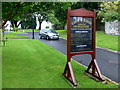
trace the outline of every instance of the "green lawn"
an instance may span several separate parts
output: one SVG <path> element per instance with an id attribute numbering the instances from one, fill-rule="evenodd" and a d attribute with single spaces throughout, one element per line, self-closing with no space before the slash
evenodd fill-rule
<path id="1" fill-rule="evenodd" d="M 102 31 L 97 31 L 96 34 L 96 45 L 99 47 L 105 48 L 113 50 L 118 51 L 120 51 L 120 49 L 118 50 L 118 36 L 112 35 L 108 35 L 106 34 Z M 57 30 L 57 31 L 60 35 L 60 37 L 67 38 L 67 31 L 65 30 Z"/>
<path id="2" fill-rule="evenodd" d="M 2 46 L 1 41 L 1 34 L 2 30 L 0 30 L 0 90 L 1 90 L 2 86 L 2 49 L 1 44 Z"/>
<path id="3" fill-rule="evenodd" d="M 56 30 L 60 35 L 60 37 L 62 37 L 67 39 L 67 30 Z"/>
<path id="4" fill-rule="evenodd" d="M 2 86 L 2 47 L 0 47 L 0 90 L 1 90 Z"/>
<path id="5" fill-rule="evenodd" d="M 28 34 L 26 32 L 18 31 L 14 32 L 16 31 L 4 31 L 7 32 L 12 33 L 23 34 Z"/>
<path id="6" fill-rule="evenodd" d="M 97 39 L 96 37 L 96 42 L 97 46 L 105 48 L 112 49 L 110 50 L 120 51 L 120 50 L 118 50 L 118 36 L 112 35 L 108 35 L 101 31 L 97 31 L 96 35 Z"/>
<path id="7" fill-rule="evenodd" d="M 7 32 L 12 33 L 23 34 L 27 34 L 27 32 L 33 32 L 33 30 L 31 29 L 20 29 L 17 31 L 4 31 Z M 34 32 L 38 32 L 40 31 L 35 29 Z"/>
<path id="8" fill-rule="evenodd" d="M 19 30 L 17 31 L 19 32 L 33 32 L 33 29 L 21 29 Z M 40 31 L 35 29 L 34 32 L 38 32 Z"/>
<path id="9" fill-rule="evenodd" d="M 25 38 L 23 39 L 27 38 L 28 38 L 28 37 L 20 35 L 12 34 L 5 33 L 5 39 L 7 37 L 9 39 L 18 39 Z"/>
<path id="10" fill-rule="evenodd" d="M 68 82 L 62 75 L 66 62 L 66 55 L 64 55 L 56 50 L 39 41 L 40 40 L 24 39 L 9 39 L 5 47 L 3 47 L 3 52 L 2 59 L 3 57 L 2 68 L 2 87 L 5 88 L 72 88 L 72 87 Z M 79 89 L 80 88 L 117 88 L 118 86 L 114 84 L 104 84 L 100 82 L 96 82 L 96 81 L 90 78 L 86 75 L 84 74 L 85 68 L 74 61 L 72 60 L 73 71 L 74 71 L 76 81 L 77 81 Z"/>

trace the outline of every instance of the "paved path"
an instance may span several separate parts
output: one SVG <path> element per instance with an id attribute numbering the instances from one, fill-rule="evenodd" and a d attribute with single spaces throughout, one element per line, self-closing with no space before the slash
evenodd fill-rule
<path id="1" fill-rule="evenodd" d="M 118 82 L 118 55 L 120 58 L 120 54 L 115 53 L 104 50 L 97 48 L 96 51 L 96 59 L 99 67 L 103 75 L 107 77 L 116 82 Z M 63 53 L 63 54 L 67 54 L 67 41 L 63 39 L 60 38 L 60 40 L 53 40 L 39 39 L 38 34 L 40 33 L 35 33 L 35 39 L 37 39 L 45 43 L 53 48 L 54 48 L 59 51 Z M 79 55 L 73 56 L 73 59 L 86 66 L 88 66 L 91 60 L 91 56 L 86 54 L 87 55 Z M 25 35 L 25 36 L 31 37 L 32 39 L 32 34 L 30 33 Z"/>

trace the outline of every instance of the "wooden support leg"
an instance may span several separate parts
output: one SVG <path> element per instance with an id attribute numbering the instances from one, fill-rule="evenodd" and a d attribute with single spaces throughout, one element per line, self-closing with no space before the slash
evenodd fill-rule
<path id="1" fill-rule="evenodd" d="M 63 75 L 66 77 L 64 78 L 67 78 L 71 83 L 72 84 L 75 86 L 77 86 L 77 84 L 75 80 L 74 75 L 71 64 L 69 63 L 71 62 L 67 62 Z"/>
<path id="2" fill-rule="evenodd" d="M 105 81 L 104 80 L 101 73 L 97 63 L 95 59 L 93 59 L 85 72 L 93 76 L 99 80 L 101 81 Z M 90 68 L 92 68 L 92 72 L 90 72 Z"/>

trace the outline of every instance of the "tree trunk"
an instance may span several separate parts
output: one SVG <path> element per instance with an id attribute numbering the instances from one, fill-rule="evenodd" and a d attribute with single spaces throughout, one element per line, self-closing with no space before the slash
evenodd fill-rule
<path id="1" fill-rule="evenodd" d="M 4 19 L 2 23 L 2 28 L 3 30 L 6 23 L 8 20 L 6 19 Z"/>
<path id="2" fill-rule="evenodd" d="M 39 30 L 41 30 L 41 23 L 43 23 L 39 21 Z"/>
<path id="3" fill-rule="evenodd" d="M 19 21 L 14 20 L 15 27 L 18 27 L 17 22 Z"/>
<path id="4" fill-rule="evenodd" d="M 14 20 L 10 20 L 13 28 L 14 24 L 16 28 L 17 26 L 18 28 L 17 22 L 19 21 Z"/>

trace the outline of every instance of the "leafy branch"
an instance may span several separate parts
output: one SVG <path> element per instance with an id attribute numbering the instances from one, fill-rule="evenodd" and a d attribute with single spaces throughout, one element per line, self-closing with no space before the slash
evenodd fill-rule
<path id="1" fill-rule="evenodd" d="M 101 8 L 98 12 L 98 18 L 102 18 L 102 20 L 103 22 L 110 21 L 118 20 L 119 22 L 120 18 L 120 1 L 115 1 L 113 2 L 104 2 L 101 4 L 100 5 Z"/>

